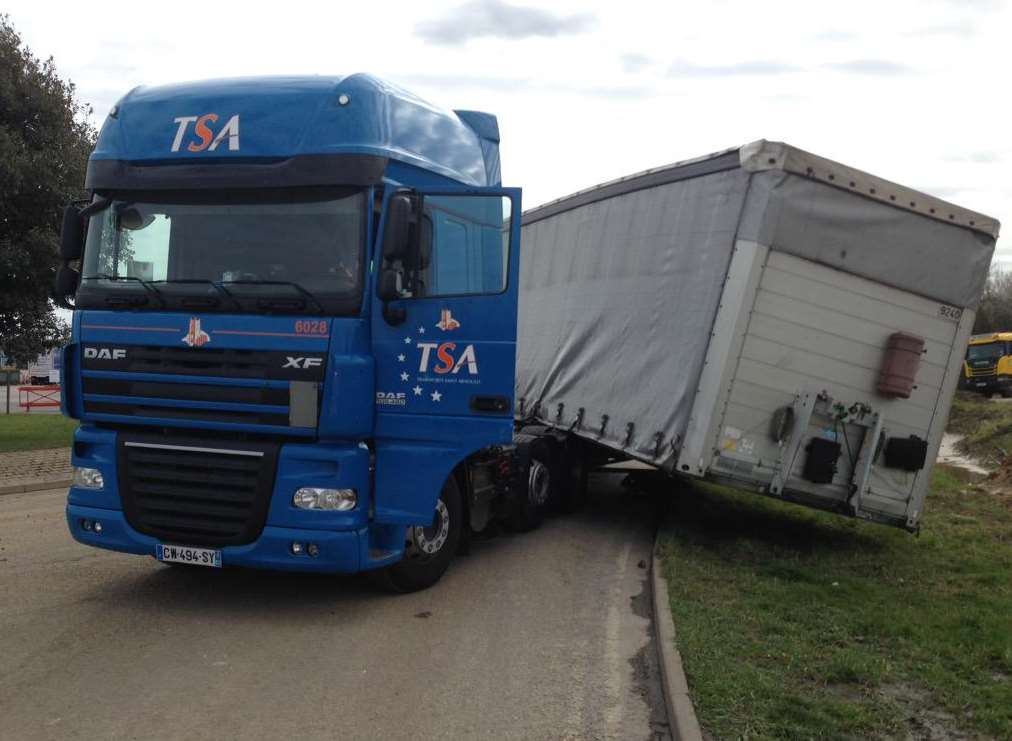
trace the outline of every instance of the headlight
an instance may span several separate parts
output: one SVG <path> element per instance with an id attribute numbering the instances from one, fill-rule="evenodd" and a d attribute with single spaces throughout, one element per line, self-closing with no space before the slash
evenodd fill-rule
<path id="1" fill-rule="evenodd" d="M 73 485 L 82 488 L 96 490 L 104 489 L 104 481 L 102 473 L 98 469 L 85 467 L 74 467 L 73 480 Z"/>
<path id="2" fill-rule="evenodd" d="M 296 508 L 333 511 L 346 511 L 355 508 L 357 501 L 357 493 L 355 489 L 337 489 L 304 487 L 297 490 L 293 497 L 293 504 Z"/>

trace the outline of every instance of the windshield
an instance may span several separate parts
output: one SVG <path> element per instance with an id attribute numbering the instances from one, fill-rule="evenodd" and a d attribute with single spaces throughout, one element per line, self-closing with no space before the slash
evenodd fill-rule
<path id="1" fill-rule="evenodd" d="M 996 360 L 1005 354 L 1005 343 L 998 342 L 983 344 L 977 344 L 968 346 L 967 355 L 967 360 L 971 362 L 975 361 L 990 360 Z"/>
<path id="2" fill-rule="evenodd" d="M 123 305 L 145 309 L 199 309 L 220 311 L 349 314 L 357 313 L 361 298 L 365 228 L 365 197 L 363 191 L 331 188 L 276 191 L 178 193 L 114 194 L 110 205 L 90 218 L 77 306 L 84 308 L 106 308 Z"/>

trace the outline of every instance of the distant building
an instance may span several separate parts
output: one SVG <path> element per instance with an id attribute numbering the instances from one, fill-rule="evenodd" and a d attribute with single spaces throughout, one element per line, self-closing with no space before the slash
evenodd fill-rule
<path id="1" fill-rule="evenodd" d="M 18 378 L 12 379 L 12 383 L 16 381 L 25 384 L 43 385 L 59 383 L 62 358 L 61 349 L 55 349 L 38 357 L 25 368 L 21 368 Z M 0 352 L 0 369 L 17 368 L 16 363 Z M 3 374 L 0 374 L 0 385 L 5 381 Z"/>

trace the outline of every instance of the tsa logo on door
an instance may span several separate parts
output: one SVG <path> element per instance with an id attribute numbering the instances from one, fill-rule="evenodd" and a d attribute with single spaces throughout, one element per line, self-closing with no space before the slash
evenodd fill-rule
<path id="1" fill-rule="evenodd" d="M 456 375 L 463 367 L 470 376 L 478 375 L 478 365 L 474 346 L 469 344 L 464 349 L 457 357 L 454 352 L 457 347 L 456 343 L 448 342 L 443 344 L 433 343 L 418 343 L 417 348 L 421 350 L 419 373 L 427 373 L 429 369 L 431 353 L 434 349 L 438 362 L 432 367 L 436 374 L 451 374 Z"/>

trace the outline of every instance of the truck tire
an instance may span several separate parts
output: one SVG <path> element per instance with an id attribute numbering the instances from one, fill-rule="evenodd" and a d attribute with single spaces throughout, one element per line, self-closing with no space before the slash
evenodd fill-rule
<path id="1" fill-rule="evenodd" d="M 518 496 L 512 504 L 507 522 L 512 531 L 525 532 L 538 528 L 544 521 L 550 501 L 553 497 L 554 490 L 553 462 L 551 452 L 544 440 L 537 439 L 529 443 L 529 458 L 525 479 L 526 489 L 523 496 Z"/>
<path id="2" fill-rule="evenodd" d="M 451 475 L 444 484 L 434 513 L 432 525 L 424 527 L 408 527 L 405 552 L 402 560 L 377 572 L 376 577 L 382 586 L 397 593 L 408 593 L 428 588 L 437 582 L 446 571 L 458 548 L 464 524 L 464 513 L 462 497 L 455 476 Z"/>

